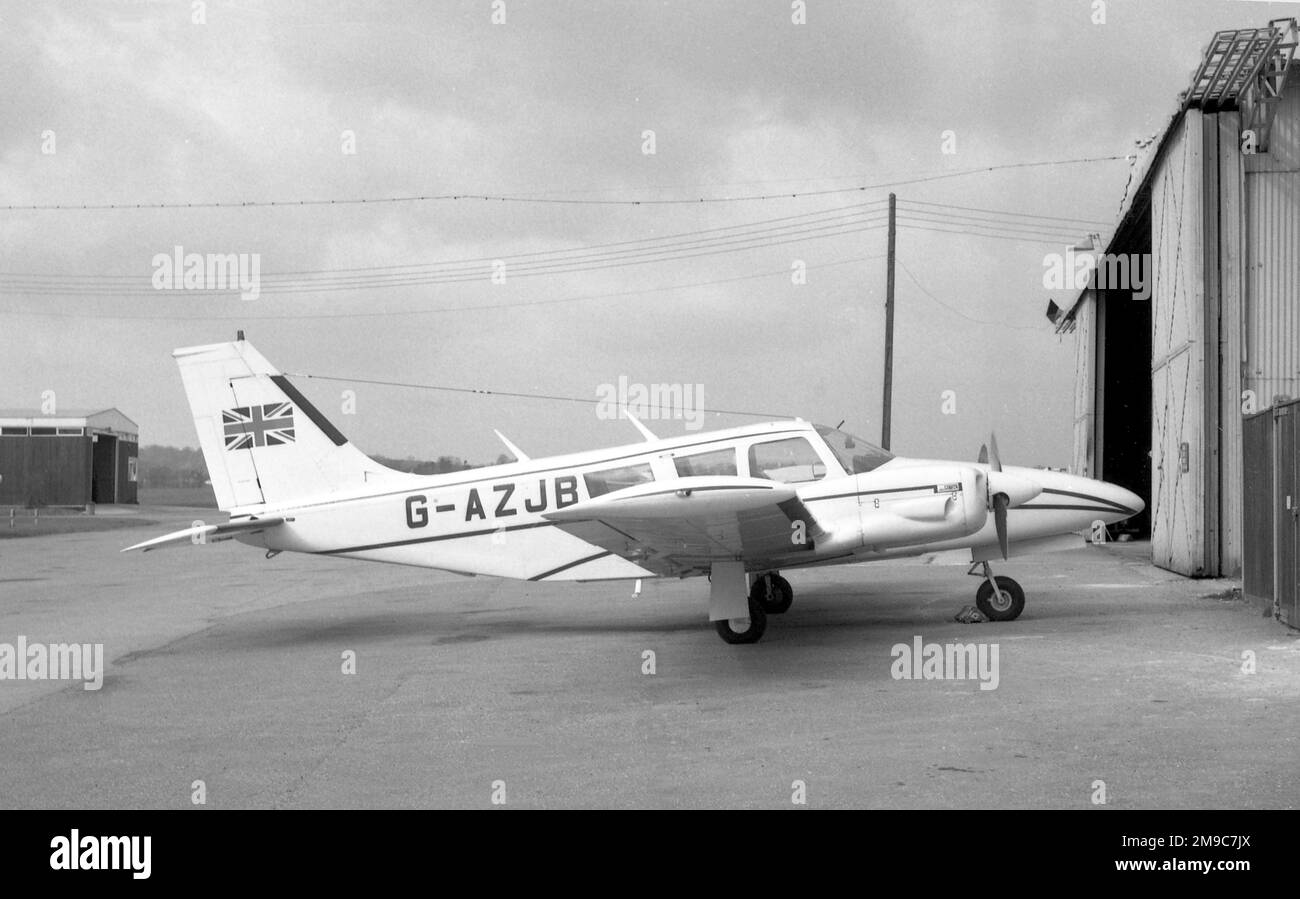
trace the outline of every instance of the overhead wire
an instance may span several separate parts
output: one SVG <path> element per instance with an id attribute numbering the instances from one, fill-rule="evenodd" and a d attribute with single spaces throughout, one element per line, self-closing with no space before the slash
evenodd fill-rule
<path id="1" fill-rule="evenodd" d="M 479 194 L 466 192 L 367 198 L 331 198 L 284 200 L 159 202 L 155 203 L 14 204 L 0 205 L 0 211 L 108 211 L 224 208 L 241 209 L 280 207 L 337 206 L 444 201 L 479 201 L 511 203 L 612 206 L 690 205 L 805 198 L 845 194 L 883 188 L 925 183 L 988 172 L 1092 163 L 1129 159 L 1125 154 L 1067 159 L 997 164 L 847 187 L 805 191 L 712 197 L 673 198 L 600 199 L 564 198 L 536 195 Z"/>
<path id="2" fill-rule="evenodd" d="M 309 313 L 266 315 L 101 315 L 90 313 L 41 310 L 0 310 L 6 314 L 30 316 L 116 320 L 193 321 L 247 321 L 336 319 L 345 318 L 372 318 L 529 308 L 676 291 L 780 276 L 787 277 L 792 273 L 790 267 L 757 273 L 688 283 L 597 294 L 591 294 L 541 300 L 452 306 L 431 306 L 422 308 L 329 313 Z M 885 253 L 840 259 L 808 265 L 809 272 L 884 258 Z"/>

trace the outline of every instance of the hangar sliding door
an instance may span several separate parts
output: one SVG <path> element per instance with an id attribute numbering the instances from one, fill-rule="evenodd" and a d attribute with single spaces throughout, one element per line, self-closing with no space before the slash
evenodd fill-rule
<path id="1" fill-rule="evenodd" d="M 1215 562 L 1206 558 L 1206 484 L 1203 474 L 1207 464 L 1205 416 L 1205 295 L 1203 225 L 1203 118 L 1193 110 L 1176 125 L 1154 177 L 1151 191 L 1153 287 L 1152 294 L 1152 554 L 1155 565 L 1193 577 L 1207 573 Z"/>
<path id="2" fill-rule="evenodd" d="M 1075 313 L 1076 343 L 1076 364 L 1073 441 L 1071 473 L 1087 477 L 1096 477 L 1095 462 L 1095 392 L 1098 379 L 1097 365 L 1096 306 L 1095 291 L 1088 290 Z"/>

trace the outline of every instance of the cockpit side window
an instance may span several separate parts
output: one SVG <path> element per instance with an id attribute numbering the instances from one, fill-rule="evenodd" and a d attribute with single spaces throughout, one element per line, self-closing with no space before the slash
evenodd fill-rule
<path id="1" fill-rule="evenodd" d="M 826 465 L 807 439 L 802 436 L 755 444 L 749 448 L 748 459 L 751 477 L 769 479 L 783 483 L 796 483 L 818 480 L 826 476 Z"/>
<path id="2" fill-rule="evenodd" d="M 677 456 L 673 460 L 678 477 L 720 476 L 737 476 L 737 455 L 734 447 L 720 450 L 711 451 L 685 456 Z"/>
<path id="3" fill-rule="evenodd" d="M 628 466 L 589 472 L 582 475 L 590 497 L 594 498 L 611 492 L 654 480 L 650 464 L 636 464 Z"/>

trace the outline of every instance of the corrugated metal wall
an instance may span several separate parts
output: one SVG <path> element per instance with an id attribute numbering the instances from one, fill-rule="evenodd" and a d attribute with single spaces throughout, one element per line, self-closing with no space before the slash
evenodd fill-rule
<path id="1" fill-rule="evenodd" d="M 1176 125 L 1152 181 L 1152 243 L 1154 278 L 1152 297 L 1152 553 L 1155 564 L 1185 575 L 1205 574 L 1205 529 L 1204 336 L 1204 257 L 1201 228 L 1203 220 L 1203 118 L 1192 110 Z"/>
<path id="2" fill-rule="evenodd" d="M 1268 154 L 1244 155 L 1246 198 L 1246 339 L 1243 388 L 1255 391 L 1260 409 L 1273 404 L 1276 397 L 1300 398 L 1300 67 L 1293 65 L 1287 89 L 1274 117 Z"/>
<path id="3" fill-rule="evenodd" d="M 1274 461 L 1275 491 L 1275 593 L 1278 619 L 1300 629 L 1300 401 L 1274 407 L 1275 454 Z"/>
<path id="4" fill-rule="evenodd" d="M 1243 422 L 1243 474 L 1241 484 L 1245 546 L 1243 570 L 1243 594 L 1249 601 L 1272 612 L 1274 592 L 1274 475 L 1273 452 L 1273 413 L 1269 410 L 1246 417 Z"/>

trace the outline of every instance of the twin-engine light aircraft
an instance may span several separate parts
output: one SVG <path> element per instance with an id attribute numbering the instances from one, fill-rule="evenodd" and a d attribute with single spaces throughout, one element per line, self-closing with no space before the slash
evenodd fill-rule
<path id="1" fill-rule="evenodd" d="M 516 462 L 437 476 L 414 476 L 379 465 L 357 449 L 241 335 L 239 341 L 175 350 L 215 496 L 229 523 L 202 524 L 127 548 L 144 550 L 233 539 L 266 549 L 268 557 L 291 551 L 536 581 L 582 581 L 709 575 L 708 617 L 727 643 L 757 643 L 770 616 L 790 610 L 794 590 L 780 572 L 794 568 L 889 559 L 950 550 L 969 550 L 970 573 L 981 577 L 975 603 L 988 619 L 1007 622 L 1019 616 L 1026 600 L 1019 583 L 993 574 L 989 561 L 1019 551 L 1083 545 L 1077 534 L 1097 521 L 1116 523 L 1141 512 L 1143 500 L 1119 486 L 1064 473 L 1000 465 L 994 442 L 978 463 L 901 458 L 839 430 L 793 419 L 660 440 L 632 418 L 646 439 L 639 444 L 533 460 L 503 437 Z"/>

